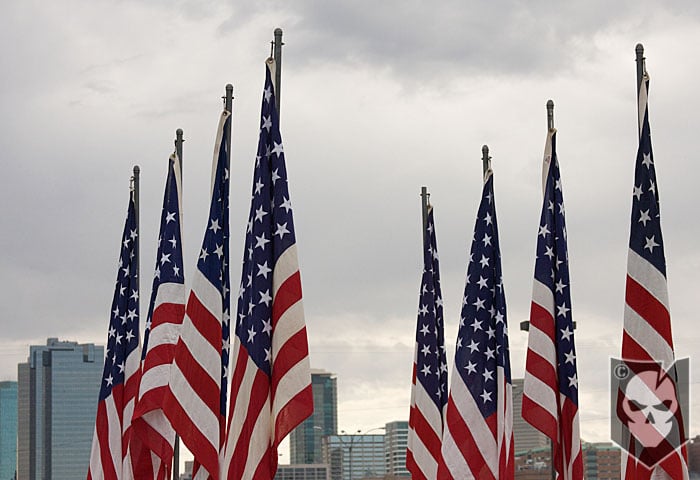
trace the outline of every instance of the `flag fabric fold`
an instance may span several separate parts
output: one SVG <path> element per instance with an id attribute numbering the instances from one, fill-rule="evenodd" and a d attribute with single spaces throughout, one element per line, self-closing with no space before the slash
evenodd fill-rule
<path id="1" fill-rule="evenodd" d="M 138 238 L 137 214 L 132 190 L 129 201 L 128 212 L 123 232 L 116 285 L 111 308 L 105 363 L 99 397 L 89 468 L 87 475 L 88 480 L 122 480 L 128 461 L 126 455 L 133 411 L 138 389 L 139 355 L 139 335 Z"/>
<path id="2" fill-rule="evenodd" d="M 170 478 L 175 438 L 175 432 L 161 408 L 168 389 L 168 383 L 173 355 L 185 311 L 185 290 L 182 245 L 180 160 L 174 152 L 169 159 L 161 219 L 155 270 L 144 336 L 139 393 L 132 423 L 132 434 L 129 444 L 129 448 L 133 472 L 132 479 L 161 479 Z"/>
<path id="3" fill-rule="evenodd" d="M 624 327 L 622 341 L 622 357 L 623 361 L 660 362 L 667 369 L 674 363 L 674 351 L 669 307 L 664 246 L 660 221 L 660 209 L 657 180 L 651 141 L 648 108 L 648 92 L 649 80 L 646 73 L 641 82 L 639 94 L 640 140 L 636 158 L 625 296 Z M 631 455 L 623 454 L 622 470 L 624 480 L 657 478 L 662 479 L 684 480 L 689 477 L 686 446 L 682 446 L 651 469 Z M 684 424 L 679 418 L 679 426 Z"/>
<path id="4" fill-rule="evenodd" d="M 253 179 L 254 183 L 243 258 L 243 264 L 232 350 L 232 379 L 229 416 L 225 449 L 222 456 L 221 478 L 271 480 L 276 472 L 278 459 L 277 448 L 284 437 L 313 412 L 313 402 L 306 330 L 302 305 L 302 295 L 295 236 L 284 155 L 271 73 L 275 62 L 268 60 L 261 112 L 259 140 Z"/>
<path id="5" fill-rule="evenodd" d="M 230 157 L 228 143 L 230 136 L 231 113 L 225 110 L 221 115 L 217 131 L 213 160 L 210 211 L 200 253 L 177 342 L 174 349 L 168 388 L 163 400 L 163 410 L 175 430 L 194 457 L 195 467 L 192 478 L 199 479 L 209 478 L 215 480 L 219 479 L 219 454 L 224 440 L 229 352 L 230 285 L 229 276 L 229 167 Z"/>
<path id="6" fill-rule="evenodd" d="M 583 478 L 583 468 L 580 438 L 578 406 L 578 384 L 571 304 L 566 227 L 562 188 L 556 149 L 556 129 L 550 129 L 547 136 L 543 166 L 543 203 L 537 240 L 535 269 L 531 307 L 522 406 L 522 415 L 525 420 L 550 438 L 552 446 L 552 459 L 558 480 L 578 480 Z"/>
<path id="7" fill-rule="evenodd" d="M 442 443 L 442 460 L 438 469 L 438 479 L 485 479 L 514 478 L 514 448 L 512 414 L 512 392 L 505 296 L 502 280 L 501 261 L 494 194 L 492 170 L 488 168 L 485 174 L 483 191 L 474 230 L 462 307 Z"/>
<path id="8" fill-rule="evenodd" d="M 423 233 L 423 267 L 416 332 L 416 342 L 414 356 L 406 465 L 414 480 L 435 479 L 441 454 L 440 450 L 442 438 L 445 408 L 447 403 L 448 373 L 444 343 L 443 303 L 440 283 L 439 266 L 433 207 L 428 204 L 428 212 Z"/>

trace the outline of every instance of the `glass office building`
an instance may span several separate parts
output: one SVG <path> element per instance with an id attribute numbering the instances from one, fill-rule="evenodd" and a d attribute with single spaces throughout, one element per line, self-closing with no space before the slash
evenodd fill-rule
<path id="1" fill-rule="evenodd" d="M 11 480 L 15 478 L 16 467 L 17 411 L 17 382 L 9 381 L 0 382 L 0 480 Z"/>
<path id="2" fill-rule="evenodd" d="M 386 473 L 385 448 L 384 444 L 385 434 L 344 434 L 326 436 L 323 440 L 323 452 L 324 462 L 330 466 L 330 479 L 335 480 L 356 480 L 368 477 L 383 477 Z"/>
<path id="3" fill-rule="evenodd" d="M 394 421 L 385 424 L 385 450 L 386 468 L 388 476 L 400 476 L 411 477 L 406 467 L 406 459 L 408 440 L 408 421 Z"/>
<path id="4" fill-rule="evenodd" d="M 334 374 L 319 370 L 312 370 L 311 374 L 314 409 L 312 416 L 308 418 L 290 433 L 290 459 L 292 464 L 322 464 L 322 437 L 337 434 L 337 380 Z"/>
<path id="5" fill-rule="evenodd" d="M 103 347 L 92 344 L 81 344 L 49 338 L 46 345 L 30 346 L 28 362 L 18 365 L 18 401 L 17 462 L 18 478 L 29 480 L 71 480 L 85 477 L 87 473 L 94 428 L 99 390 L 101 382 L 104 358 Z"/>

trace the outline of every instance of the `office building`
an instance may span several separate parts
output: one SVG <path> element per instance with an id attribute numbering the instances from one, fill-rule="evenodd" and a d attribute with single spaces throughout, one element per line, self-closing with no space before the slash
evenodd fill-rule
<path id="1" fill-rule="evenodd" d="M 88 467 L 104 360 L 103 347 L 92 344 L 81 344 L 49 338 L 46 345 L 30 346 L 28 361 L 18 365 L 18 411 L 17 463 L 18 480 L 72 480 L 85 477 Z"/>
<path id="2" fill-rule="evenodd" d="M 515 449 L 515 453 L 524 452 L 545 447 L 549 448 L 549 439 L 541 432 L 532 426 L 522 418 L 523 379 L 514 379 L 512 381 L 513 403 L 513 429 Z"/>
<path id="3" fill-rule="evenodd" d="M 280 465 L 274 478 L 274 480 L 330 480 L 329 466 L 325 464 L 291 464 L 289 465 Z"/>
<path id="4" fill-rule="evenodd" d="M 313 414 L 290 433 L 290 464 L 322 464 L 322 440 L 324 436 L 337 434 L 337 380 L 334 374 L 320 370 L 312 370 L 311 375 L 314 410 Z"/>
<path id="5" fill-rule="evenodd" d="M 582 454 L 585 480 L 619 480 L 621 476 L 621 450 L 611 443 L 588 443 L 582 442 Z"/>
<path id="6" fill-rule="evenodd" d="M 16 466 L 17 440 L 17 382 L 9 381 L 0 382 L 0 480 L 11 480 L 15 478 Z"/>
<path id="7" fill-rule="evenodd" d="M 369 477 L 377 477 L 386 475 L 386 465 L 383 434 L 342 434 L 323 437 L 323 463 L 329 464 L 331 480 L 359 480 Z"/>
<path id="8" fill-rule="evenodd" d="M 406 459 L 408 436 L 408 421 L 394 421 L 385 424 L 385 451 L 386 471 L 387 475 L 394 477 L 409 477 L 410 475 L 406 467 Z"/>

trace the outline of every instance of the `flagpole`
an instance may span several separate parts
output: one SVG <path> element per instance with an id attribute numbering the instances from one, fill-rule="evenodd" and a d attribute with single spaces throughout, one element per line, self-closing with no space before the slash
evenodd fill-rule
<path id="1" fill-rule="evenodd" d="M 554 103 L 552 99 L 548 100 L 546 105 L 547 111 L 547 119 L 548 131 L 552 131 L 554 128 Z"/>
<path id="2" fill-rule="evenodd" d="M 637 96 L 638 118 L 638 135 L 641 135 L 641 129 L 642 127 L 640 118 L 641 110 L 640 112 L 639 98 L 641 87 L 641 83 L 644 77 L 645 71 L 645 65 L 644 48 L 642 44 L 638 43 L 635 48 L 636 56 L 636 82 Z"/>
<path id="3" fill-rule="evenodd" d="M 422 214 L 423 236 L 423 245 L 425 250 L 427 239 L 425 234 L 425 230 L 427 225 L 428 217 L 428 213 L 429 197 L 430 195 L 427 190 L 426 186 L 421 187 L 422 209 Z"/>
<path id="4" fill-rule="evenodd" d="M 174 480 L 178 480 L 179 478 L 180 440 L 178 435 L 176 433 L 173 449 L 173 455 L 172 478 Z M 180 178 L 182 178 L 182 171 L 183 167 L 182 158 L 183 153 L 182 150 L 184 140 L 183 137 L 183 130 L 179 128 L 176 130 L 175 149 L 179 162 Z M 180 184 L 180 190 L 182 187 Z"/>
<path id="5" fill-rule="evenodd" d="M 137 271 L 136 280 L 136 290 L 139 294 L 138 301 L 140 304 L 140 252 L 139 248 L 140 244 L 140 226 L 139 203 L 140 181 L 140 168 L 138 165 L 134 165 L 133 170 L 133 177 L 132 175 L 133 183 L 132 196 L 134 204 L 135 212 L 136 233 L 135 242 L 135 250 L 137 258 L 136 267 Z"/>
<path id="6" fill-rule="evenodd" d="M 279 119 L 280 115 L 281 95 L 281 81 L 282 59 L 282 46 L 285 44 L 282 42 L 283 30 L 277 27 L 274 32 L 273 57 L 275 61 L 275 77 L 274 82 L 276 103 L 276 107 Z"/>
<path id="7" fill-rule="evenodd" d="M 488 145 L 483 145 L 482 150 L 482 159 L 483 173 L 485 177 L 487 170 L 488 170 L 490 165 L 489 165 L 491 158 L 489 155 L 489 149 Z"/>

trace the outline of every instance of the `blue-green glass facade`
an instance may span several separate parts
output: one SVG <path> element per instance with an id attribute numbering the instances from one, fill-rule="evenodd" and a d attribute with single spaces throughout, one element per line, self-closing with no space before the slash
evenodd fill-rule
<path id="1" fill-rule="evenodd" d="M 9 381 L 0 382 L 0 480 L 11 480 L 15 478 L 16 464 L 17 440 L 17 382 Z"/>
<path id="2" fill-rule="evenodd" d="M 31 346 L 28 363 L 18 365 L 19 397 L 17 446 L 18 478 L 30 480 L 71 480 L 85 477 L 88 468 L 103 364 L 103 347 L 92 344 L 79 344 L 75 342 L 65 342 L 50 338 L 45 346 Z"/>
<path id="3" fill-rule="evenodd" d="M 324 371 L 313 370 L 311 375 L 314 406 L 314 413 L 290 433 L 290 458 L 292 464 L 322 464 L 322 437 L 337 434 L 337 381 L 335 375 Z"/>

